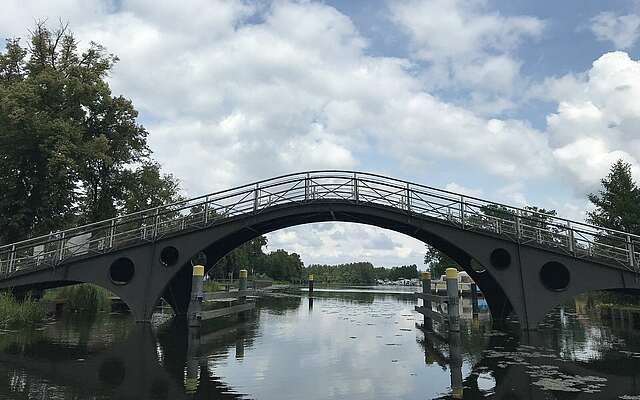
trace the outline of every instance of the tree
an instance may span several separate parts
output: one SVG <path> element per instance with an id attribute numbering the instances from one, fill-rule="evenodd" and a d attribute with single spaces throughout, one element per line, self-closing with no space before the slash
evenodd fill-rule
<path id="1" fill-rule="evenodd" d="M 441 275 L 444 275 L 447 268 L 454 267 L 460 269 L 459 264 L 450 257 L 444 253 L 431 246 L 426 245 L 427 249 L 424 259 L 424 263 L 429 269 L 431 273 L 433 279 L 439 279 Z"/>
<path id="2" fill-rule="evenodd" d="M 77 163 L 75 158 L 82 135 L 82 127 L 78 118 L 82 110 L 77 86 L 66 84 L 68 77 L 92 66 L 78 66 L 73 71 L 67 67 L 73 47 L 62 28 L 52 33 L 39 24 L 32 34 L 29 49 L 20 48 L 19 39 L 7 39 L 5 52 L 0 55 L 0 193 L 0 226 L 2 226 L 1 241 L 9 242 L 57 229 L 73 220 L 76 202 Z"/>
<path id="3" fill-rule="evenodd" d="M 131 213 L 137 211 L 177 202 L 184 199 L 179 195 L 180 185 L 179 181 L 171 174 L 162 174 L 159 164 L 154 162 L 148 162 L 133 171 L 127 170 L 122 172 L 123 193 L 123 202 L 118 208 L 125 213 Z"/>
<path id="4" fill-rule="evenodd" d="M 267 243 L 267 238 L 264 236 L 259 236 L 244 243 L 227 254 L 218 261 L 210 273 L 213 277 L 222 278 L 226 278 L 229 272 L 237 276 L 239 270 L 244 268 L 250 271 L 261 273 L 265 272 L 265 255 L 262 249 Z"/>
<path id="5" fill-rule="evenodd" d="M 65 25 L 51 31 L 41 21 L 30 34 L 29 47 L 21 48 L 19 39 L 7 39 L 4 52 L 0 54 L 0 194 L 0 227 L 0 243 L 14 241 L 64 228 L 72 224 L 97 221 L 153 204 L 174 200 L 179 194 L 178 182 L 172 176 L 160 174 L 160 166 L 151 160 L 147 142 L 147 131 L 136 120 L 138 115 L 130 100 L 120 96 L 113 96 L 105 79 L 118 59 L 98 44 L 91 42 L 86 51 L 79 53 L 75 39 Z M 141 190 L 147 192 L 136 195 Z"/>
<path id="6" fill-rule="evenodd" d="M 601 180 L 602 188 L 598 193 L 592 193 L 587 196 L 590 202 L 594 204 L 595 209 L 587 214 L 587 221 L 592 224 L 608 228 L 636 234 L 640 234 L 640 191 L 637 186 L 632 177 L 630 164 L 626 163 L 622 160 L 619 160 L 613 164 L 608 175 Z"/>

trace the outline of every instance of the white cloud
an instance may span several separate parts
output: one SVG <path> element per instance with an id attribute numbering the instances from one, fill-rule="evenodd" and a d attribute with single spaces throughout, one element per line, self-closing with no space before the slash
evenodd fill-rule
<path id="1" fill-rule="evenodd" d="M 425 244 L 408 236 L 391 231 L 360 224 L 327 222 L 293 227 L 274 232 L 268 235 L 268 252 L 283 248 L 290 252 L 295 252 L 302 255 L 306 265 L 317 263 L 336 263 L 366 261 L 373 262 L 375 266 L 393 266 L 415 264 L 422 269 Z"/>
<path id="2" fill-rule="evenodd" d="M 633 14 L 622 15 L 611 12 L 602 12 L 591 19 L 591 30 L 599 41 L 611 41 L 617 49 L 627 49 L 633 46 L 640 35 L 640 16 Z"/>
<path id="3" fill-rule="evenodd" d="M 484 194 L 482 189 L 469 188 L 454 182 L 452 182 L 445 185 L 445 190 L 452 192 L 461 194 L 473 197 L 481 198 Z"/>
<path id="4" fill-rule="evenodd" d="M 477 110 L 490 113 L 498 113 L 513 106 L 509 98 L 512 93 L 517 93 L 525 83 L 520 74 L 521 63 L 513 53 L 525 39 L 540 37 L 545 25 L 543 21 L 537 18 L 528 16 L 504 16 L 497 12 L 488 9 L 486 1 L 478 0 L 469 1 L 455 0 L 404 0 L 389 2 L 393 20 L 409 34 L 412 44 L 414 58 L 430 62 L 430 70 L 425 74 L 427 82 L 434 87 L 468 88 L 481 93 L 472 93 L 471 104 Z"/>
<path id="5" fill-rule="evenodd" d="M 548 88 L 546 96 L 558 102 L 558 110 L 547 117 L 549 139 L 557 164 L 561 167 L 560 172 L 566 175 L 579 193 L 587 193 L 596 190 L 600 179 L 606 175 L 611 165 L 618 159 L 622 159 L 633 164 L 633 171 L 636 179 L 640 178 L 640 115 L 640 104 L 637 100 L 640 96 L 640 62 L 631 59 L 627 53 L 621 52 L 606 53 L 593 63 L 592 68 L 584 74 L 570 75 L 557 79 L 548 79 L 539 91 Z"/>
<path id="6" fill-rule="evenodd" d="M 424 160 L 434 156 L 475 162 L 487 171 L 506 177 L 540 176 L 549 172 L 549 155 L 543 135 L 520 121 L 489 120 L 469 110 L 447 103 L 420 89 L 421 81 L 410 72 L 413 67 L 406 59 L 366 56 L 367 40 L 362 37 L 348 17 L 323 4 L 309 3 L 276 2 L 265 9 L 247 6 L 239 2 L 218 1 L 204 6 L 196 1 L 189 7 L 139 0 L 123 3 L 121 10 L 73 26 L 82 41 L 96 40 L 121 57 L 110 79 L 114 92 L 128 95 L 149 121 L 150 144 L 165 167 L 181 178 L 190 193 L 197 194 L 281 173 L 312 168 L 356 168 L 363 162 L 358 156 L 376 145 L 389 156 L 403 162 L 408 159 Z M 506 51 L 517 44 L 520 32 L 537 30 L 535 22 L 494 16 L 477 27 L 482 37 L 488 36 L 498 41 L 492 48 Z M 476 81 L 507 86 L 512 74 L 492 73 L 512 61 L 499 56 L 486 62 L 485 75 Z M 508 25 L 499 29 L 483 27 L 503 22 Z M 193 175 L 194 164 L 198 166 L 199 174 Z M 510 40 L 501 36 L 510 33 Z"/>

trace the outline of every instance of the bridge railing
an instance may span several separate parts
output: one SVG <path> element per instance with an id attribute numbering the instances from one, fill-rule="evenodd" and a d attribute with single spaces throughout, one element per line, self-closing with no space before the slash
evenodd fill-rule
<path id="1" fill-rule="evenodd" d="M 317 201 L 347 201 L 370 206 L 390 207 L 412 216 L 426 217 L 467 230 L 473 230 L 496 235 L 531 246 L 552 248 L 580 258 L 588 258 L 637 271 L 640 246 L 640 237 L 583 223 L 571 221 L 553 216 L 378 175 L 345 171 L 314 171 L 282 176 L 139 212 L 66 230 L 0 247 L 0 275 L 7 275 L 21 270 L 56 266 L 73 257 L 104 253 L 146 241 L 153 241 L 169 236 L 203 228 L 233 218 L 249 214 L 257 214 L 276 206 L 292 205 Z"/>

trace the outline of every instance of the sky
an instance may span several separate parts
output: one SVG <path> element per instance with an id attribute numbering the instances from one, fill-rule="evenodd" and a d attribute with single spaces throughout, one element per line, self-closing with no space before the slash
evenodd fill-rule
<path id="1" fill-rule="evenodd" d="M 108 79 L 114 92 L 132 99 L 149 134 L 149 144 L 164 171 L 179 177 L 186 195 L 195 196 L 278 175 L 312 169 L 344 169 L 378 173 L 518 206 L 533 205 L 557 210 L 560 216 L 582 220 L 590 206 L 585 195 L 596 190 L 613 162 L 620 158 L 632 164 L 633 177 L 640 180 L 640 1 L 408 0 L 290 1 L 154 0 L 3 0 L 0 6 L 0 38 L 26 37 L 35 20 L 46 19 L 53 28 L 59 20 L 67 22 L 83 46 L 94 40 L 121 58 Z M 375 227 L 338 223 L 322 223 L 286 229 L 269 234 L 269 251 L 281 248 L 301 254 L 305 263 L 333 263 L 366 260 L 385 266 L 422 263 L 425 245 L 411 238 Z"/>

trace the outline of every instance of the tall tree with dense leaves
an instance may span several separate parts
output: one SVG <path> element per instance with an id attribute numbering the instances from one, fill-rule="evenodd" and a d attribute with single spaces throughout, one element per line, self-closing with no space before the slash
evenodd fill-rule
<path id="1" fill-rule="evenodd" d="M 72 220 L 76 197 L 77 164 L 75 158 L 78 152 L 82 134 L 82 127 L 78 117 L 82 112 L 77 88 L 66 84 L 73 72 L 68 67 L 72 44 L 62 29 L 52 33 L 39 24 L 32 35 L 29 49 L 22 48 L 18 39 L 7 40 L 4 53 L 0 54 L 0 193 L 0 225 L 2 229 L 0 241 L 9 242 L 57 229 Z"/>
<path id="2" fill-rule="evenodd" d="M 73 223 L 101 220 L 148 205 L 155 205 L 175 199 L 179 191 L 177 182 L 172 176 L 160 174 L 158 165 L 152 162 L 147 144 L 147 132 L 137 121 L 137 112 L 129 100 L 121 96 L 113 96 L 105 79 L 117 61 L 115 56 L 107 53 L 101 45 L 91 42 L 86 51 L 79 53 L 76 41 L 65 25 L 53 31 L 39 22 L 31 33 L 28 48 L 21 47 L 19 38 L 7 40 L 4 52 L 0 53 L 0 191 L 3 195 L 0 199 L 0 242 L 10 242 L 64 228 Z"/>
<path id="3" fill-rule="evenodd" d="M 592 193 L 588 195 L 589 200 L 596 206 L 594 210 L 588 213 L 587 221 L 595 225 L 636 234 L 640 234 L 640 191 L 633 179 L 631 171 L 631 165 L 619 159 L 617 162 L 613 164 L 608 175 L 601 180 L 602 188 L 598 193 Z"/>
<path id="4" fill-rule="evenodd" d="M 125 213 L 131 213 L 142 210 L 168 204 L 174 203 L 185 199 L 179 195 L 180 187 L 180 182 L 171 174 L 163 174 L 159 164 L 154 162 L 146 162 L 135 170 L 125 170 L 122 175 L 123 189 L 123 203 L 116 206 Z"/>

